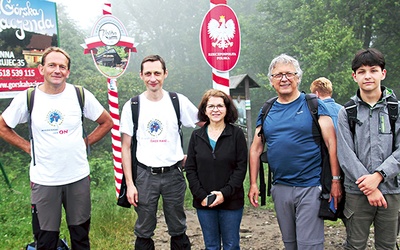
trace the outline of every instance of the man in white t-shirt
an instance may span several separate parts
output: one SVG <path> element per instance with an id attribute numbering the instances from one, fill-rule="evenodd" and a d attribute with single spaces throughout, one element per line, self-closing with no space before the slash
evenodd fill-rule
<path id="1" fill-rule="evenodd" d="M 107 134 L 113 125 L 111 116 L 96 99 L 93 94 L 84 89 L 84 116 L 98 123 L 96 128 L 87 138 L 83 139 L 82 114 L 76 90 L 74 86 L 66 82 L 70 72 L 70 57 L 65 51 L 57 47 L 50 47 L 44 51 L 39 69 L 44 78 L 44 82 L 36 87 L 34 94 L 34 103 L 31 114 L 31 125 L 33 138 L 30 142 L 23 138 L 14 131 L 16 125 L 27 122 L 29 115 L 26 90 L 15 97 L 9 106 L 0 116 L 0 136 L 9 143 L 21 149 L 32 156 L 30 167 L 32 214 L 32 223 L 33 231 L 37 245 L 36 249 L 57 249 L 63 204 L 71 239 L 71 249 L 90 249 L 89 235 L 91 206 L 90 193 L 89 166 L 87 158 L 86 147 L 95 143 Z"/>
<path id="2" fill-rule="evenodd" d="M 168 74 L 164 60 L 159 55 L 151 55 L 144 58 L 141 64 L 140 76 L 146 87 L 146 91 L 139 95 L 139 110 L 138 127 L 136 133 L 137 145 L 136 156 L 138 161 L 136 181 L 132 177 L 131 143 L 134 130 L 132 116 L 131 101 L 126 102 L 122 110 L 120 128 L 122 135 L 122 159 L 124 175 L 126 179 L 128 201 L 134 206 L 138 216 L 135 226 L 134 232 L 137 237 L 135 243 L 135 249 L 154 249 L 154 243 L 152 238 L 157 221 L 156 215 L 159 197 L 163 197 L 163 209 L 171 239 L 171 249 L 190 249 L 190 242 L 186 234 L 186 216 L 184 210 L 184 200 L 186 184 L 182 169 L 182 163 L 184 156 L 179 133 L 176 113 L 169 95 L 167 91 L 163 90 L 163 83 Z M 185 96 L 178 94 L 180 109 L 180 119 L 183 126 L 194 127 L 198 122 L 197 109 Z"/>

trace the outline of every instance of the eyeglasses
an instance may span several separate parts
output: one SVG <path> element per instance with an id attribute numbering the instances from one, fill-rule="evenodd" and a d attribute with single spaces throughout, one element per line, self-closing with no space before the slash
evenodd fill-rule
<path id="1" fill-rule="evenodd" d="M 271 74 L 271 77 L 276 80 L 281 80 L 283 77 L 284 76 L 288 79 L 292 79 L 299 73 L 295 72 L 293 73 L 289 72 L 287 73 L 281 73 L 275 74 Z"/>
<path id="2" fill-rule="evenodd" d="M 217 105 L 208 105 L 205 107 L 209 110 L 215 110 L 213 109 L 217 108 L 217 110 L 221 110 L 221 109 L 225 108 L 225 105 L 219 104 Z"/>

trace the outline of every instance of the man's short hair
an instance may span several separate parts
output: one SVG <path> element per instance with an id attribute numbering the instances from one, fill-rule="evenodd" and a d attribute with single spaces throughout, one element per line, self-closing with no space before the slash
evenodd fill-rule
<path id="1" fill-rule="evenodd" d="M 56 47 L 52 46 L 54 47 L 49 47 L 46 49 L 45 49 L 41 59 L 41 65 L 43 65 L 44 67 L 46 58 L 51 52 L 56 52 L 61 53 L 67 58 L 68 62 L 68 70 L 70 69 L 71 61 L 71 59 L 68 53 L 64 50 L 58 47 Z"/>
<path id="2" fill-rule="evenodd" d="M 385 69 L 385 60 L 383 54 L 378 50 L 374 48 L 370 48 L 366 49 L 363 49 L 358 51 L 355 56 L 352 62 L 352 68 L 353 72 L 355 72 L 362 66 L 368 66 L 372 67 L 373 66 L 377 66 L 381 67 L 382 70 Z"/>
<path id="3" fill-rule="evenodd" d="M 299 83 L 301 82 L 303 71 L 301 70 L 299 62 L 294 58 L 290 56 L 285 54 L 281 54 L 272 60 L 270 64 L 269 69 L 268 75 L 270 80 L 271 80 L 271 77 L 272 71 L 278 63 L 287 64 L 292 64 L 295 68 L 297 75 L 299 79 Z"/>
<path id="4" fill-rule="evenodd" d="M 140 72 L 143 72 L 143 64 L 147 62 L 151 62 L 160 61 L 161 65 L 162 63 L 162 68 L 165 74 L 166 70 L 166 64 L 164 60 L 161 56 L 157 55 L 148 55 L 150 56 L 146 56 L 142 61 L 141 64 L 141 68 Z"/>
<path id="5" fill-rule="evenodd" d="M 324 77 L 319 77 L 312 82 L 310 86 L 310 90 L 312 93 L 316 93 L 318 91 L 319 94 L 323 97 L 331 96 L 333 91 L 333 89 L 332 84 L 330 80 Z"/>

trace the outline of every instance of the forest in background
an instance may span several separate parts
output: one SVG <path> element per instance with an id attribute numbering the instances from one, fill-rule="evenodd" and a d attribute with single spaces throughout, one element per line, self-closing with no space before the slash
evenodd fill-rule
<path id="1" fill-rule="evenodd" d="M 298 58 L 304 74 L 300 89 L 309 93 L 309 85 L 316 77 L 325 76 L 333 82 L 335 100 L 343 104 L 356 92 L 357 85 L 351 78 L 351 60 L 360 48 L 375 47 L 385 54 L 387 65 L 387 77 L 382 83 L 400 94 L 400 87 L 397 83 L 400 73 L 399 43 L 400 39 L 400 1 L 342 0 L 256 0 L 228 1 L 228 5 L 237 13 L 240 24 L 242 49 L 238 63 L 229 75 L 247 74 L 259 84 L 261 88 L 251 89 L 252 119 L 256 119 L 257 114 L 264 101 L 275 95 L 275 91 L 271 88 L 267 79 L 268 66 L 271 60 L 282 52 Z M 209 1 L 179 0 L 111 0 L 113 15 L 123 22 L 130 37 L 134 37 L 138 52 L 133 53 L 126 73 L 118 79 L 119 102 L 120 110 L 127 99 L 144 91 L 144 85 L 139 76 L 140 63 L 143 57 L 149 54 L 159 54 L 166 60 L 169 76 L 164 85 L 165 89 L 185 94 L 196 106 L 205 91 L 212 87 L 211 78 L 211 70 L 202 55 L 199 43 L 200 26 L 204 16 L 209 9 Z M 91 235 L 93 249 L 128 249 L 132 247 L 132 229 L 136 216 L 134 212 L 115 205 L 115 191 L 111 147 L 111 136 L 109 135 L 93 147 L 90 157 L 93 216 Z M 12 189 L 8 188 L 3 177 L 0 177 L 0 249 L 19 249 L 32 240 L 28 170 L 29 156 L 0 139 L 0 160 L 8 175 Z M 81 45 L 90 34 L 91 30 L 85 30 L 69 17 L 65 8 L 61 4 L 57 7 L 58 15 L 60 46 L 70 53 L 72 59 L 71 72 L 68 82 L 83 86 L 92 92 L 100 101 L 108 110 L 107 79 L 97 71 L 90 55 L 84 55 Z M 7 107 L 12 99 L 0 99 L 0 114 Z M 17 126 L 16 131 L 27 138 L 27 128 L 26 124 Z M 188 189 L 184 207 L 191 207 L 191 196 Z M 190 129 L 185 129 L 184 133 L 185 149 L 190 136 Z M 68 231 L 63 221 L 61 233 L 68 238 Z M 97 124 L 85 121 L 88 132 Z M 272 209 L 272 203 L 268 200 L 268 209 Z M 248 181 L 245 180 L 245 190 L 248 190 Z"/>
<path id="2" fill-rule="evenodd" d="M 269 63 L 275 56 L 284 53 L 294 56 L 299 60 L 304 73 L 300 89 L 309 93 L 309 85 L 317 77 L 324 76 L 330 79 L 334 86 L 333 98 L 340 103 L 345 103 L 355 92 L 358 86 L 351 78 L 351 61 L 356 51 L 362 48 L 375 47 L 384 53 L 387 63 L 387 77 L 382 84 L 393 89 L 396 93 L 400 93 L 400 87 L 397 83 L 400 73 L 399 41 L 400 37 L 399 27 L 400 1 L 390 0 L 385 1 L 357 0 L 300 0 L 296 1 L 286 0 L 275 1 L 271 0 L 248 0 L 244 1 L 228 1 L 228 5 L 234 10 L 239 19 L 242 45 L 239 61 L 234 69 L 230 71 L 230 75 L 249 74 L 261 87 L 251 90 L 252 119 L 255 119 L 260 108 L 265 100 L 276 94 L 268 83 L 267 75 Z M 165 89 L 185 94 L 197 106 L 204 91 L 212 87 L 211 76 L 211 69 L 203 58 L 199 43 L 199 33 L 201 23 L 210 6 L 209 1 L 157 0 L 145 0 L 137 1 L 123 0 L 115 1 L 111 0 L 113 14 L 126 26 L 128 36 L 134 37 L 138 52 L 132 54 L 127 72 L 118 79 L 119 102 L 120 108 L 131 97 L 143 91 L 144 86 L 138 75 L 141 59 L 148 54 L 159 54 L 166 60 L 169 76 L 165 83 Z M 60 3 L 57 7 L 59 30 L 60 46 L 70 53 L 72 60 L 71 72 L 68 82 L 87 87 L 95 95 L 108 110 L 107 81 L 96 69 L 90 55 L 84 55 L 81 45 L 92 31 L 83 29 L 69 17 L 64 6 Z M 100 150 L 111 150 L 111 141 L 109 137 L 94 147 Z M 0 139 L 0 154 L 15 149 Z M 11 99 L 1 99 L 0 104 L 0 114 L 7 107 Z M 26 135 L 26 127 L 22 125 L 16 128 L 21 134 Z M 188 140 L 190 130 L 186 130 L 185 146 Z M 95 124 L 89 123 L 89 131 Z"/>

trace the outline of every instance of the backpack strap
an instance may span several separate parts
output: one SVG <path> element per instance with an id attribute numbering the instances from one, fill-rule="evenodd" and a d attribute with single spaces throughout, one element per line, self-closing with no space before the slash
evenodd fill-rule
<path id="1" fill-rule="evenodd" d="M 183 149 L 183 139 L 182 124 L 180 118 L 180 106 L 178 97 L 177 93 L 173 92 L 169 92 L 169 95 L 173 104 L 177 119 L 178 126 L 178 130 L 181 140 L 181 145 Z"/>
<path id="2" fill-rule="evenodd" d="M 34 103 L 34 99 L 36 87 L 31 87 L 27 89 L 27 98 L 28 116 L 28 125 L 29 137 L 31 144 L 32 152 L 32 156 L 33 164 L 35 167 L 36 163 L 35 160 L 34 147 L 34 143 L 32 129 L 32 124 L 31 115 Z"/>
<path id="3" fill-rule="evenodd" d="M 132 169 L 132 174 L 133 182 L 136 183 L 137 171 L 137 159 L 136 154 L 137 144 L 137 140 L 136 133 L 138 128 L 139 108 L 139 97 L 138 95 L 131 98 L 131 107 L 133 126 L 133 133 L 131 141 L 131 149 Z"/>
<path id="4" fill-rule="evenodd" d="M 316 123 L 319 130 L 320 131 L 319 123 L 318 122 L 318 97 L 314 94 L 306 94 L 305 97 L 307 102 L 308 108 L 312 116 L 314 122 Z"/>
<path id="5" fill-rule="evenodd" d="M 362 124 L 362 123 L 357 117 L 357 105 L 356 105 L 354 100 L 352 99 L 349 100 L 349 101 L 344 104 L 345 110 L 346 110 L 349 127 L 350 130 L 352 134 L 354 141 L 355 129 L 355 125 L 357 124 L 361 126 Z"/>
<path id="6" fill-rule="evenodd" d="M 261 114 L 262 118 L 261 123 L 261 128 L 258 134 L 259 138 L 260 136 L 264 144 L 265 142 L 265 140 L 263 132 L 263 125 L 266 118 L 273 104 L 278 98 L 277 96 L 272 98 L 271 98 L 264 103 L 262 107 Z"/>
<path id="7" fill-rule="evenodd" d="M 306 94 L 305 96 L 307 103 L 308 108 L 312 116 L 314 126 L 312 128 L 312 133 L 315 141 L 319 146 L 322 142 L 322 133 L 318 120 L 319 119 L 318 112 L 318 97 L 314 94 L 310 93 L 312 94 Z"/>
<path id="8" fill-rule="evenodd" d="M 266 195 L 269 196 L 271 195 L 272 179 L 272 173 L 270 168 L 268 168 L 268 177 L 267 175 L 268 181 L 266 185 L 265 180 L 265 176 L 264 171 L 263 162 L 267 163 L 267 152 L 265 152 L 260 155 L 260 164 L 259 168 L 260 182 L 260 190 L 261 206 L 266 205 Z M 277 99 L 279 97 L 275 97 L 271 98 L 264 103 L 261 110 L 261 115 L 262 117 L 260 130 L 258 134 L 259 137 L 261 137 L 262 143 L 265 144 L 265 139 L 263 131 L 263 125 L 266 118 L 273 104 Z"/>
<path id="9" fill-rule="evenodd" d="M 88 137 L 85 129 L 84 122 L 84 106 L 85 100 L 84 89 L 83 87 L 78 85 L 74 85 L 79 103 L 81 111 L 81 117 L 83 132 L 83 138 L 85 139 L 87 147 L 87 153 L 89 156 L 91 149 L 90 151 L 90 146 L 88 142 Z"/>
<path id="10" fill-rule="evenodd" d="M 395 124 L 398 118 L 398 107 L 399 103 L 397 99 L 392 96 L 389 96 L 387 101 L 387 105 L 391 129 L 392 135 L 392 151 L 395 151 L 395 137 L 396 131 Z"/>

